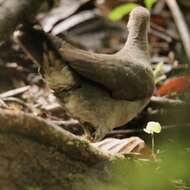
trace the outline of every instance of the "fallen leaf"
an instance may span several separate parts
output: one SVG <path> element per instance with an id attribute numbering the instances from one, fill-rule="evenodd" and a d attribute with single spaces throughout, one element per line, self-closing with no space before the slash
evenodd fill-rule
<path id="1" fill-rule="evenodd" d="M 149 148 L 141 138 L 137 137 L 132 137 L 128 138 L 122 139 L 111 138 L 107 138 L 99 142 L 93 143 L 94 146 L 99 148 L 102 150 L 114 155 L 135 155 L 139 157 L 144 158 L 154 159 L 155 157 L 152 153 L 151 149 Z"/>
<path id="2" fill-rule="evenodd" d="M 188 89 L 190 88 L 190 76 L 179 76 L 181 77 L 177 77 L 170 79 L 169 79 L 156 91 L 155 95 L 158 96 L 163 96 L 168 95 L 175 92 L 178 93 L 184 92 Z"/>

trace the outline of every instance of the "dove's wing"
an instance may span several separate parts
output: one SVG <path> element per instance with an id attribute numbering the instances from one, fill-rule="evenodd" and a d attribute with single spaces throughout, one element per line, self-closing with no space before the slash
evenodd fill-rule
<path id="1" fill-rule="evenodd" d="M 152 75 L 148 75 L 146 69 L 140 65 L 126 60 L 126 58 L 124 61 L 120 59 L 115 55 L 98 54 L 75 48 L 70 46 L 64 45 L 60 50 L 63 57 L 72 68 L 81 75 L 103 86 L 110 91 L 113 97 L 118 99 L 129 100 L 136 100 L 144 98 L 149 96 L 152 94 L 152 90 L 144 90 L 145 87 L 152 88 L 149 84 L 152 79 Z M 148 85 L 144 85 L 145 81 L 147 81 Z M 145 92 L 146 94 L 140 93 Z"/>

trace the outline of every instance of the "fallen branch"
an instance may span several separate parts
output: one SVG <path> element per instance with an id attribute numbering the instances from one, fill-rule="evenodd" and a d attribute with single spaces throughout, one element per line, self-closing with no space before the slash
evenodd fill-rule
<path id="1" fill-rule="evenodd" d="M 0 123 L 3 123 L 0 128 L 0 133 L 16 134 L 30 138 L 45 145 L 56 147 L 57 150 L 67 155 L 73 159 L 90 164 L 96 163 L 102 161 L 110 161 L 113 157 L 108 154 L 97 149 L 93 147 L 90 143 L 85 140 L 80 138 L 61 128 L 41 118 L 28 114 L 20 112 L 21 113 L 16 113 L 12 111 L 5 111 L 0 109 Z"/>

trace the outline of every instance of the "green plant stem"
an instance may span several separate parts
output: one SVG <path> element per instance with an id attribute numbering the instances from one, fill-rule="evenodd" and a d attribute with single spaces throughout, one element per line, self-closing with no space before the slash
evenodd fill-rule
<path id="1" fill-rule="evenodd" d="M 155 144 L 154 133 L 151 134 L 152 144 L 152 154 L 154 154 L 155 150 Z"/>

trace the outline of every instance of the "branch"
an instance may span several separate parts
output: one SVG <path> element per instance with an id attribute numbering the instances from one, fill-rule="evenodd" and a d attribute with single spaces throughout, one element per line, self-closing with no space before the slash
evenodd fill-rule
<path id="1" fill-rule="evenodd" d="M 108 161 L 114 158 L 114 157 L 93 147 L 90 143 L 55 125 L 41 118 L 28 114 L 20 112 L 21 113 L 16 113 L 12 111 L 7 111 L 0 109 L 0 123 L 4 123 L 2 124 L 0 129 L 0 133 L 13 134 L 24 136 L 47 146 L 52 146 L 58 150 L 58 151 L 63 153 L 74 160 L 85 162 L 87 164 L 94 164 L 101 161 Z"/>

